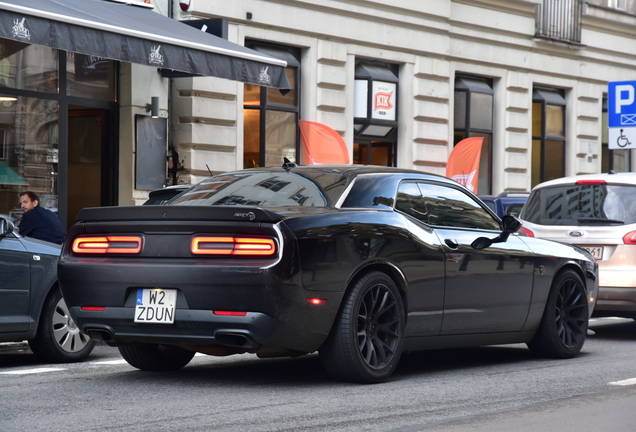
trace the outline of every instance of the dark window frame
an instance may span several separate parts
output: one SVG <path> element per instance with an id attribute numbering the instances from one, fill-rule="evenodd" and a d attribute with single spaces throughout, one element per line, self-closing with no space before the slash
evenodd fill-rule
<path id="1" fill-rule="evenodd" d="M 489 78 L 464 74 L 457 74 L 455 78 L 454 95 L 459 92 L 466 94 L 465 112 L 463 113 L 464 121 L 464 127 L 457 127 L 457 122 L 454 120 L 454 146 L 463 139 L 472 137 L 485 135 L 489 137 L 488 144 L 485 139 L 483 144 L 489 146 L 488 152 L 489 154 L 487 180 L 488 190 L 478 192 L 482 195 L 492 194 L 493 153 L 493 148 L 494 128 L 493 124 L 494 118 L 494 88 L 493 79 Z M 491 126 L 490 130 L 473 127 L 471 121 L 471 102 L 473 93 L 489 94 L 493 96 L 491 108 Z M 482 83 L 490 88 L 490 93 L 484 88 L 479 88 L 472 82 L 477 82 Z M 480 177 L 483 175 L 480 169 Z"/>
<path id="2" fill-rule="evenodd" d="M 567 108 L 564 90 L 535 86 L 533 90 L 533 96 L 532 100 L 533 106 L 536 102 L 541 104 L 541 135 L 534 135 L 534 131 L 531 131 L 532 135 L 532 141 L 540 141 L 540 167 L 539 180 L 537 184 L 546 181 L 546 171 L 547 141 L 559 141 L 563 142 L 563 163 L 561 168 L 562 176 L 565 176 L 566 166 L 567 144 L 567 131 L 566 127 L 567 123 Z M 564 135 L 547 135 L 548 113 L 548 106 L 561 106 L 563 109 L 562 128 Z M 531 187 L 536 186 L 533 183 Z"/>
<path id="3" fill-rule="evenodd" d="M 373 164 L 372 148 L 383 147 L 388 147 L 388 166 L 397 167 L 397 144 L 399 109 L 398 98 L 400 86 L 399 81 L 399 65 L 395 64 L 382 62 L 363 58 L 356 59 L 356 71 L 362 70 L 364 73 L 356 73 L 355 80 L 366 80 L 368 89 L 373 81 L 382 81 L 396 84 L 396 96 L 395 121 L 390 121 L 375 119 L 371 119 L 372 104 L 370 100 L 371 94 L 368 95 L 367 112 L 366 118 L 354 118 L 354 143 L 359 145 L 359 152 L 362 153 L 362 148 L 366 149 L 366 158 L 362 158 L 356 159 L 356 154 L 353 155 L 354 159 L 353 163 L 357 163 L 369 165 Z M 365 135 L 364 130 L 370 126 L 392 127 L 389 133 L 383 136 L 379 135 Z M 385 76 L 375 75 L 367 71 L 369 66 L 376 70 L 381 69 L 387 69 Z"/>
<path id="4" fill-rule="evenodd" d="M 266 164 L 266 135 L 267 111 L 276 111 L 296 114 L 296 134 L 295 145 L 296 163 L 300 162 L 300 131 L 299 126 L 301 93 L 300 95 L 301 81 L 300 66 L 301 52 L 299 48 L 256 41 L 246 41 L 245 47 L 257 50 L 260 48 L 267 50 L 267 55 L 275 55 L 272 53 L 277 51 L 281 53 L 285 60 L 296 59 L 297 63 L 293 64 L 289 60 L 286 70 L 293 69 L 294 73 L 295 96 L 294 105 L 290 105 L 273 103 L 268 101 L 268 92 L 281 91 L 275 88 L 260 87 L 260 100 L 259 105 L 243 105 L 243 110 L 255 110 L 259 112 L 259 167 L 264 167 Z"/>

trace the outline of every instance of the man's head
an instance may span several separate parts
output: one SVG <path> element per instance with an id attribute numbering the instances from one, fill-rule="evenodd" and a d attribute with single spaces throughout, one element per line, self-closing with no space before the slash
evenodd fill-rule
<path id="1" fill-rule="evenodd" d="M 20 203 L 22 210 L 26 213 L 34 208 L 39 205 L 39 196 L 35 192 L 29 191 L 25 191 L 20 194 Z"/>

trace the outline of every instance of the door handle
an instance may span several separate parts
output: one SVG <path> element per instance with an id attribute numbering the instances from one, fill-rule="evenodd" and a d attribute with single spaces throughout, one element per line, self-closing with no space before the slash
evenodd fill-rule
<path id="1" fill-rule="evenodd" d="M 455 250 L 459 248 L 459 244 L 458 244 L 457 240 L 453 239 L 445 239 L 444 241 L 447 246 L 451 249 L 453 249 Z"/>

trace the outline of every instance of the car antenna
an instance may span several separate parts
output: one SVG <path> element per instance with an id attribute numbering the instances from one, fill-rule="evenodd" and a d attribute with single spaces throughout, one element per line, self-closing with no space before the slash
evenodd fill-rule
<path id="1" fill-rule="evenodd" d="M 206 164 L 206 168 L 207 168 L 210 175 L 211 176 L 213 176 L 213 174 L 211 170 L 208 165 L 209 164 Z"/>
<path id="2" fill-rule="evenodd" d="M 290 171 L 291 168 L 294 168 L 298 165 L 294 163 L 293 163 L 286 157 L 284 157 L 284 163 L 282 166 L 286 171 Z"/>

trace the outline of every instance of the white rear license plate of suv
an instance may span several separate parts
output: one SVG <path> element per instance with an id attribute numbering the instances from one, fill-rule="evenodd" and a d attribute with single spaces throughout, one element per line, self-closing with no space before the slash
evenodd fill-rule
<path id="1" fill-rule="evenodd" d="M 173 289 L 165 289 L 156 288 L 152 289 L 137 289 L 137 295 L 134 322 L 139 323 L 151 323 L 174 324 L 174 319 L 177 294 L 177 290 Z"/>
<path id="2" fill-rule="evenodd" d="M 594 247 L 588 246 L 581 246 L 582 248 L 586 250 L 597 260 L 601 260 L 603 255 L 603 247 L 601 246 Z"/>

